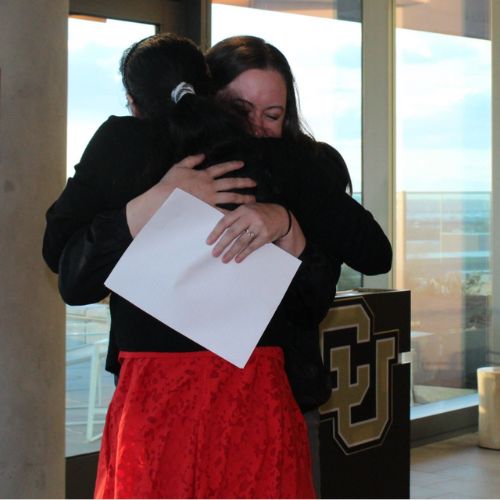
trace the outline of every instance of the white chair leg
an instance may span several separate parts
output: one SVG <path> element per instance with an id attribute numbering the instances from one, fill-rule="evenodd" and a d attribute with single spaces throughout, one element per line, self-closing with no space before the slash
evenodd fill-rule
<path id="1" fill-rule="evenodd" d="M 90 375 L 89 394 L 88 403 L 87 422 L 86 437 L 88 441 L 92 441 L 94 438 L 93 433 L 95 412 L 96 406 L 97 390 L 98 378 L 99 380 L 100 364 L 98 346 L 94 344 L 94 350 L 90 362 Z"/>

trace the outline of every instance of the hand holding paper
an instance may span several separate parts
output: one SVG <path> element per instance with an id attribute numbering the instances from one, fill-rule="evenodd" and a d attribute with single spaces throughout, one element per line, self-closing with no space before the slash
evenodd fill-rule
<path id="1" fill-rule="evenodd" d="M 244 366 L 272 317 L 300 264 L 299 260 L 272 244 L 268 244 L 260 248 L 240 263 L 230 262 L 226 264 L 212 256 L 212 248 L 206 244 L 206 237 L 221 217 L 218 210 L 177 188 L 136 237 L 113 270 L 105 283 L 107 287 L 167 325 L 239 367 Z"/>

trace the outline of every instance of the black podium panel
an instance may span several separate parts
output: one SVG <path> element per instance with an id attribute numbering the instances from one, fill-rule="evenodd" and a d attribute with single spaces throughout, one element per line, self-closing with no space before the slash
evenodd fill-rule
<path id="1" fill-rule="evenodd" d="M 320 328 L 320 342 L 325 365 L 330 371 L 334 382 L 331 399 L 321 407 L 320 440 L 322 498 L 409 498 L 410 453 L 409 447 L 410 397 L 410 364 L 401 364 L 401 354 L 410 351 L 410 292 L 390 290 L 361 290 L 357 292 L 340 293 Z"/>

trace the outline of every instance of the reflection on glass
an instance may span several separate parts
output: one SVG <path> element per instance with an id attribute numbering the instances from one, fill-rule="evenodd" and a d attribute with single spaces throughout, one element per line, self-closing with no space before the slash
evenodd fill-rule
<path id="1" fill-rule="evenodd" d="M 128 114 L 124 92 L 119 73 L 119 63 L 122 51 L 136 41 L 155 33 L 155 26 L 145 24 L 105 19 L 89 20 L 70 18 L 68 28 L 68 135 L 67 176 L 73 175 L 74 165 L 78 162 L 85 147 L 100 124 L 111 115 L 123 115 Z M 93 304 L 84 306 L 66 306 L 66 456 L 98 451 L 107 406 L 114 390 L 114 382 L 112 376 L 104 370 L 109 328 L 109 309 L 107 304 Z"/>
<path id="2" fill-rule="evenodd" d="M 476 369 L 487 363 L 490 316 L 491 278 L 490 263 L 491 135 L 491 43 L 484 36 L 488 29 L 488 9 L 483 10 L 485 23 L 479 25 L 468 7 L 474 2 L 434 1 L 399 10 L 396 35 L 397 141 L 397 254 L 396 271 L 397 287 L 412 289 L 413 403 L 418 404 L 447 399 L 474 392 L 476 388 Z"/>
<path id="3" fill-rule="evenodd" d="M 282 51 L 289 61 L 295 76 L 299 93 L 301 110 L 305 123 L 316 139 L 331 144 L 342 154 L 348 166 L 353 183 L 354 195 L 360 200 L 361 184 L 361 15 L 359 0 L 339 2 L 326 2 L 320 6 L 307 1 L 285 2 L 279 0 L 272 2 L 235 1 L 212 2 L 212 45 L 229 36 L 247 34 L 262 37 Z M 361 275 L 344 266 L 338 289 L 348 289 L 361 286 Z"/>

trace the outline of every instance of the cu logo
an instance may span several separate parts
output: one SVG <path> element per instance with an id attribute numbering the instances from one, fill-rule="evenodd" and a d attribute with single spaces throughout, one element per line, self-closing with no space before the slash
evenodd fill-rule
<path id="1" fill-rule="evenodd" d="M 320 344 L 325 365 L 332 375 L 333 385 L 331 398 L 320 409 L 323 421 L 331 420 L 334 439 L 345 453 L 349 454 L 377 446 L 382 443 L 392 421 L 393 395 L 392 396 L 393 366 L 398 360 L 398 331 L 374 332 L 374 320 L 373 313 L 362 298 L 354 300 L 350 297 L 345 304 L 337 302 L 335 307 L 331 309 L 320 326 Z"/>

